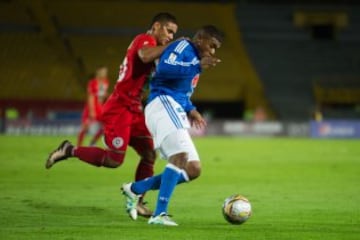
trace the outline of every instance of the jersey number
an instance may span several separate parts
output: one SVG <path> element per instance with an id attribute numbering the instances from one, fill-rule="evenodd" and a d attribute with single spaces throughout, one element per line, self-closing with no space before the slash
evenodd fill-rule
<path id="1" fill-rule="evenodd" d="M 120 82 L 124 79 L 128 66 L 127 68 L 127 64 L 128 62 L 127 57 L 125 57 L 122 64 L 120 66 L 118 81 L 119 82 Z"/>

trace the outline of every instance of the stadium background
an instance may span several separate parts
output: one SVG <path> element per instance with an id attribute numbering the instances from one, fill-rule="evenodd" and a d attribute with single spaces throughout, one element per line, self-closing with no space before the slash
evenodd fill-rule
<path id="1" fill-rule="evenodd" d="M 111 86 L 115 83 L 119 67 L 128 45 L 134 35 L 147 29 L 149 20 L 157 11 L 170 11 L 178 17 L 180 30 L 177 36 L 191 35 L 197 27 L 209 23 L 214 23 L 225 32 L 226 39 L 218 56 L 224 61 L 216 68 L 203 74 L 194 100 L 202 111 L 215 122 L 207 133 L 218 134 L 237 132 L 243 134 L 287 135 L 345 137 L 359 136 L 359 125 L 355 120 L 360 118 L 360 54 L 360 8 L 355 2 L 331 1 L 327 4 L 309 1 L 221 1 L 85 1 L 9 0 L 0 2 L 1 53 L 0 58 L 1 85 L 0 96 L 1 131 L 16 134 L 26 133 L 35 134 L 73 134 L 77 129 L 86 92 L 86 83 L 96 67 L 103 64 L 109 67 Z M 308 123 L 314 118 L 318 120 L 348 120 L 313 126 Z M 237 122 L 216 122 L 220 119 L 231 119 Z M 250 123 L 255 121 L 264 122 L 257 127 Z M 242 124 L 236 120 L 246 120 Z M 310 132 L 313 127 L 318 132 Z"/>
<path id="2" fill-rule="evenodd" d="M 214 240 L 235 239 L 358 240 L 360 235 L 359 183 L 360 179 L 360 144 L 359 139 L 360 69 L 360 6 L 357 1 L 269 1 L 229 1 L 158 1 L 74 0 L 70 1 L 50 0 L 0 0 L 0 151 L 0 239 L 57 239 L 61 240 L 96 239 L 179 239 Z M 202 75 L 194 98 L 196 103 L 209 120 L 207 132 L 193 132 L 194 135 L 212 135 L 194 138 L 203 163 L 203 174 L 198 180 L 177 188 L 169 211 L 180 225 L 177 229 L 155 228 L 146 224 L 146 218 L 131 222 L 125 213 L 123 200 L 119 193 L 119 187 L 123 182 L 132 180 L 139 159 L 130 148 L 123 166 L 115 170 L 91 167 L 73 158 L 48 171 L 44 169 L 44 162 L 51 150 L 66 137 L 75 142 L 86 92 L 86 84 L 97 65 L 108 65 L 110 72 L 110 81 L 113 86 L 126 49 L 133 36 L 146 30 L 151 17 L 158 11 L 171 11 L 179 19 L 180 31 L 177 36 L 191 35 L 197 27 L 211 22 L 225 31 L 226 39 L 218 53 L 223 62 Z M 221 216 L 221 206 L 225 198 L 238 192 L 249 198 L 253 208 L 253 216 L 242 226 L 231 226 Z M 149 192 L 146 198 L 153 210 L 157 192 Z M 160 173 L 167 162 L 158 160 L 156 164 L 156 173 Z"/>

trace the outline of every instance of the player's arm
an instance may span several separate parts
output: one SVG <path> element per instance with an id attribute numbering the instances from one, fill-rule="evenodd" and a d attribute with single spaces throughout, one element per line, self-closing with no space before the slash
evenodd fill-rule
<path id="1" fill-rule="evenodd" d="M 92 118 L 92 120 L 96 118 L 95 103 L 95 96 L 91 94 L 88 94 L 87 102 L 89 111 L 89 116 L 91 120 Z"/>
<path id="2" fill-rule="evenodd" d="M 168 44 L 161 46 L 160 46 L 151 45 L 156 43 L 151 43 L 148 45 L 143 46 L 142 48 L 138 50 L 138 55 L 142 62 L 147 63 L 153 62 L 154 60 L 158 59 L 171 42 L 168 43 Z M 188 39 L 183 37 L 182 37 L 178 39 Z"/>
<path id="3" fill-rule="evenodd" d="M 152 62 L 156 59 L 160 57 L 167 45 L 163 46 L 145 46 L 138 50 L 138 55 L 142 62 L 144 63 L 148 63 Z"/>
<path id="4" fill-rule="evenodd" d="M 185 109 L 183 109 L 187 112 L 191 125 L 194 126 L 198 129 L 200 129 L 206 127 L 207 124 L 205 120 L 202 116 L 197 110 L 195 106 L 194 106 L 189 98 L 185 106 Z"/>
<path id="5" fill-rule="evenodd" d="M 96 118 L 95 100 L 96 94 L 96 90 L 95 85 L 93 81 L 90 81 L 87 87 L 87 103 L 89 112 L 89 116 L 92 120 Z"/>

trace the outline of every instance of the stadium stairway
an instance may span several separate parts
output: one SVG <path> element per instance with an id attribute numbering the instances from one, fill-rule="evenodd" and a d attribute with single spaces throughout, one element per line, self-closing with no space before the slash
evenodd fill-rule
<path id="1" fill-rule="evenodd" d="M 77 76 L 67 58 L 54 47 L 50 38 L 40 30 L 44 29 L 29 6 L 22 1 L 4 1 L 0 3 L 0 45 L 1 43 L 0 67 L 1 75 L 0 80 L 1 86 L 0 95 L 0 99 L 4 99 L 29 100 L 48 100 L 48 99 L 65 101 L 68 100 L 79 100 L 84 98 L 84 91 L 77 80 Z"/>
<path id="2" fill-rule="evenodd" d="M 282 5 L 273 6 L 261 5 L 239 5 L 237 9 L 237 18 L 241 27 L 245 43 L 251 59 L 264 84 L 266 93 L 279 118 L 285 120 L 304 120 L 309 119 L 316 104 L 313 94 L 313 83 L 318 77 L 336 75 L 353 75 L 358 76 L 360 72 L 359 64 L 360 60 L 360 50 L 359 40 L 360 32 L 356 30 L 359 25 L 359 17 L 360 8 L 345 9 L 349 14 L 351 22 L 348 28 L 338 34 L 338 38 L 332 41 L 312 39 L 309 33 L 303 29 L 295 28 L 292 19 L 294 11 L 300 6 Z"/>
<path id="3" fill-rule="evenodd" d="M 84 95 L 83 90 L 78 86 L 76 78 L 70 66 L 56 55 L 51 47 L 45 41 L 39 33 L 9 33 L 0 35 L 0 44 L 7 47 L 1 49 L 2 53 L 0 57 L 1 64 L 0 67 L 1 76 L 0 80 L 1 84 L 0 99 L 31 99 L 44 100 L 49 99 L 68 100 L 81 99 Z"/>

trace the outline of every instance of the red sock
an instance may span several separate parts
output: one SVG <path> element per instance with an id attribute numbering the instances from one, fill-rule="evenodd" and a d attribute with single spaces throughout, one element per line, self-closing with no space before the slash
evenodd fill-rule
<path id="1" fill-rule="evenodd" d="M 136 172 L 135 179 L 136 181 L 140 180 L 153 176 L 154 172 L 154 164 L 152 163 L 150 163 L 143 159 L 141 159 L 138 165 Z"/>
<path id="2" fill-rule="evenodd" d="M 91 141 L 90 142 L 90 146 L 92 146 L 96 144 L 97 140 L 101 137 L 103 133 L 103 129 L 101 128 L 100 128 L 93 137 Z"/>
<path id="3" fill-rule="evenodd" d="M 107 154 L 106 150 L 96 147 L 75 147 L 73 151 L 73 156 L 85 162 L 98 167 L 102 166 Z"/>
<path id="4" fill-rule="evenodd" d="M 136 171 L 135 180 L 137 181 L 153 176 L 154 172 L 154 164 L 147 161 L 143 159 L 141 159 L 139 163 Z M 145 194 L 143 194 L 139 201 L 142 202 Z"/>
<path id="5" fill-rule="evenodd" d="M 81 146 L 83 142 L 86 132 L 85 130 L 81 130 L 78 135 L 77 144 L 77 146 Z"/>

